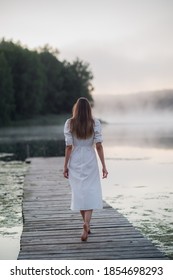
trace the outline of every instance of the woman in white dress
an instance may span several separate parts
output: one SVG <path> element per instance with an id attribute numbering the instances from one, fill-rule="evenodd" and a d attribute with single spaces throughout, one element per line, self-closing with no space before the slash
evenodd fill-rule
<path id="1" fill-rule="evenodd" d="M 81 241 L 86 241 L 90 232 L 90 222 L 93 209 L 102 209 L 102 195 L 99 171 L 97 159 L 94 147 L 95 146 L 102 165 L 103 178 L 106 178 L 108 174 L 105 163 L 102 142 L 101 125 L 99 119 L 93 119 L 89 101 L 85 98 L 82 97 L 78 99 L 73 108 L 73 112 L 72 117 L 65 122 L 64 131 L 66 146 L 65 152 L 64 173 L 63 171 L 64 177 L 69 179 L 72 192 L 71 207 L 72 210 L 79 210 L 82 216 L 84 222 L 83 227 L 83 232 L 81 236 Z"/>

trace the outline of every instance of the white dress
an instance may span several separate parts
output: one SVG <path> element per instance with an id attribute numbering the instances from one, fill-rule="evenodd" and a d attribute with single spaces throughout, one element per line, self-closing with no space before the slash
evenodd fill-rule
<path id="1" fill-rule="evenodd" d="M 95 119 L 94 122 L 94 134 L 89 138 L 85 140 L 81 139 L 77 139 L 70 131 L 70 118 L 65 123 L 64 128 L 64 132 L 66 145 L 73 145 L 73 149 L 70 157 L 68 165 L 69 171 L 69 181 L 71 188 L 72 193 L 71 206 L 71 210 L 83 210 L 100 209 L 103 207 L 102 202 L 102 195 L 100 177 L 97 159 L 94 144 L 98 142 L 102 142 L 101 125 L 99 120 Z"/>

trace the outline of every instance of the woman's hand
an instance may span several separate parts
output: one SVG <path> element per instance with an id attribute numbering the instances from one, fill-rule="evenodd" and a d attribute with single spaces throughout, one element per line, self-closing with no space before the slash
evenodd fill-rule
<path id="1" fill-rule="evenodd" d="M 106 168 L 104 168 L 106 167 L 102 168 L 103 178 L 102 176 L 103 180 L 105 178 L 107 178 L 108 172 Z"/>
<path id="2" fill-rule="evenodd" d="M 69 171 L 68 168 L 64 168 L 64 172 L 63 173 L 64 177 L 68 179 L 69 175 Z"/>

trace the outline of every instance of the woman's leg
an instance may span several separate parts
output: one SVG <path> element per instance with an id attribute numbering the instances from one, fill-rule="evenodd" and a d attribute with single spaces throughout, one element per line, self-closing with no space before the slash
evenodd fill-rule
<path id="1" fill-rule="evenodd" d="M 90 222 L 93 210 L 92 209 L 90 210 L 85 210 L 84 213 L 85 211 L 84 216 L 84 222 L 87 223 L 88 227 L 90 224 Z"/>
<path id="2" fill-rule="evenodd" d="M 82 210 L 80 212 L 83 219 L 84 222 L 85 220 L 85 212 L 86 211 Z"/>
<path id="3" fill-rule="evenodd" d="M 90 222 L 93 210 L 92 209 L 90 210 L 80 210 L 81 215 L 83 219 L 83 221 L 89 225 L 90 225 Z"/>
<path id="4" fill-rule="evenodd" d="M 93 210 L 83 210 L 85 211 L 81 211 L 81 214 L 84 218 L 83 232 L 81 238 L 82 241 L 86 241 L 88 237 L 88 235 L 90 232 L 90 222 Z"/>

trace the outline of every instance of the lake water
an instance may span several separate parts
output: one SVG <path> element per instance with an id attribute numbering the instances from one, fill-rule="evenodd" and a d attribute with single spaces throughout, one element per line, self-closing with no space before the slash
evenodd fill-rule
<path id="1" fill-rule="evenodd" d="M 104 197 L 111 205 L 122 213 L 139 229 L 173 259 L 173 169 L 173 131 L 171 126 L 166 123 L 150 125 L 149 124 L 127 125 L 120 126 L 112 125 L 106 126 L 103 130 L 105 137 L 105 150 L 106 160 L 109 172 L 109 179 L 104 183 L 103 188 Z"/>
<path id="2" fill-rule="evenodd" d="M 165 252 L 173 259 L 173 188 L 172 184 L 173 180 L 173 125 L 167 123 L 143 124 L 129 124 L 111 124 L 103 125 L 104 147 L 107 166 L 109 173 L 109 178 L 102 181 L 103 193 L 103 198 L 115 208 L 125 215 L 129 220 Z M 17 160 L 8 161 L 0 160 L 0 201 L 0 259 L 16 259 L 18 254 L 19 248 L 20 235 L 22 230 L 22 224 L 21 205 L 24 175 L 28 167 L 23 161 Z M 18 128 L 18 132 L 15 128 L 11 133 L 7 128 L 0 137 L 0 143 L 4 143 L 2 138 L 6 137 L 5 140 L 10 145 L 12 139 L 16 139 L 17 147 L 22 140 L 24 150 L 28 151 L 28 143 L 30 152 L 33 150 L 32 141 L 43 141 L 44 136 L 47 135 L 47 141 L 56 140 L 56 134 L 58 139 L 63 139 L 62 126 L 52 126 L 48 127 L 40 128 L 43 134 L 38 133 L 38 128 L 31 128 L 22 133 L 22 129 Z M 44 142 L 44 153 L 51 150 Z M 30 134 L 29 142 L 26 142 Z M 19 150 L 15 146 L 15 151 Z M 14 151 L 11 146 L 10 151 Z M 3 156 L 1 148 L 1 156 Z M 49 154 L 44 155 L 49 156 Z"/>

